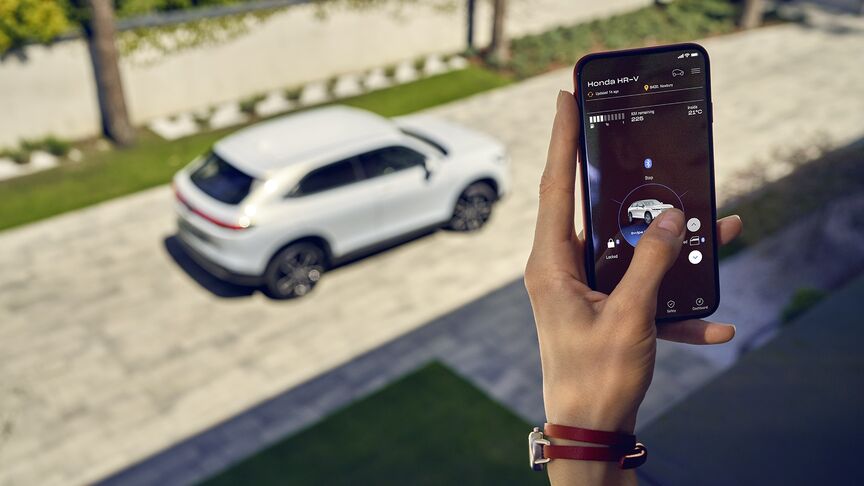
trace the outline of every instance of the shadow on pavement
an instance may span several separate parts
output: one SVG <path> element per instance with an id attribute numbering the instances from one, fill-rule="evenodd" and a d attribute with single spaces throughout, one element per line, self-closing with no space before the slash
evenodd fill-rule
<path id="1" fill-rule="evenodd" d="M 260 287 L 239 285 L 224 281 L 216 277 L 202 267 L 188 254 L 176 234 L 164 239 L 163 243 L 166 251 L 180 268 L 190 277 L 201 286 L 216 296 L 226 298 L 248 297 L 255 293 Z M 341 259 L 327 271 L 323 278 L 328 278 L 332 272 L 338 269 L 381 254 L 389 250 L 434 234 L 438 228 L 425 228 L 351 254 Z M 268 292 L 263 292 L 266 296 Z"/>
<path id="2" fill-rule="evenodd" d="M 176 235 L 173 235 L 164 239 L 163 243 L 166 251 L 178 266 L 190 277 L 202 287 L 219 297 L 227 298 L 250 297 L 257 289 L 254 287 L 242 286 L 233 284 L 220 280 L 208 272 L 194 261 L 186 252 Z"/>
<path id="3" fill-rule="evenodd" d="M 864 293 L 864 275 L 846 287 L 834 293 L 779 333 L 778 337 L 763 347 L 746 355 L 728 371 L 672 409 L 640 433 L 640 439 L 651 449 L 649 461 L 639 471 L 641 482 L 648 485 L 766 485 L 864 484 L 864 474 L 860 466 L 860 440 L 864 432 L 864 355 L 860 352 L 864 333 L 860 317 L 860 303 Z"/>

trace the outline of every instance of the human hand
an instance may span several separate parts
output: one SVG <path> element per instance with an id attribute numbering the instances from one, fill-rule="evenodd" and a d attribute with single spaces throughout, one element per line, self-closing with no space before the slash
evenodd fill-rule
<path id="1" fill-rule="evenodd" d="M 606 431 L 633 433 L 638 409 L 652 380 L 657 338 L 692 344 L 718 344 L 731 340 L 736 332 L 733 325 L 690 320 L 655 325 L 657 292 L 663 277 L 678 256 L 685 230 L 683 213 L 676 209 L 667 210 L 655 219 L 642 236 L 626 274 L 610 295 L 591 290 L 587 284 L 584 263 L 584 241 L 574 230 L 574 198 L 580 125 L 578 107 L 573 94 L 563 91 L 559 95 L 546 166 L 540 185 L 540 203 L 533 247 L 525 272 L 525 282 L 532 304 L 538 333 L 543 373 L 543 389 L 547 420 L 552 423 Z M 730 216 L 717 222 L 718 241 L 728 243 L 741 233 L 742 224 L 739 216 Z"/>

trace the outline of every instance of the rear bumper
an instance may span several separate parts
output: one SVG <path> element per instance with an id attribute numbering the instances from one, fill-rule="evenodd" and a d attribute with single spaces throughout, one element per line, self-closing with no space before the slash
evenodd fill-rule
<path id="1" fill-rule="evenodd" d="M 185 240 L 181 233 L 177 239 L 180 243 L 185 252 L 192 260 L 206 271 L 218 279 L 231 283 L 244 286 L 251 286 L 256 287 L 263 284 L 263 276 L 239 273 L 229 269 L 215 262 L 197 250 Z"/>

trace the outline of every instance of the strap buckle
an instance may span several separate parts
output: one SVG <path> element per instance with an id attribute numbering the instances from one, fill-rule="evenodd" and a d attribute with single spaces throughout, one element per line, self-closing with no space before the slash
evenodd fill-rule
<path id="1" fill-rule="evenodd" d="M 619 463 L 621 469 L 631 469 L 639 467 L 647 461 L 648 452 L 646 447 L 641 443 L 636 443 L 632 453 L 624 455 L 620 458 Z"/>
<path id="2" fill-rule="evenodd" d="M 535 471 L 542 471 L 546 463 L 547 463 L 552 459 L 543 457 L 543 446 L 551 445 L 550 441 L 544 437 L 543 433 L 539 427 L 534 427 L 532 432 L 529 433 L 528 439 L 530 467 Z"/>

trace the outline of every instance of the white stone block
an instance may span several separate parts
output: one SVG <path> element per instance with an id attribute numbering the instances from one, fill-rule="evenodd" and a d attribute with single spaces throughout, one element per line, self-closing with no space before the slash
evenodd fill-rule
<path id="1" fill-rule="evenodd" d="M 406 61 L 401 63 L 397 66 L 394 78 L 397 83 L 405 83 L 413 81 L 417 79 L 418 75 L 411 61 Z"/>
<path id="2" fill-rule="evenodd" d="M 159 118 L 151 121 L 148 126 L 151 130 L 161 137 L 168 140 L 172 140 L 194 134 L 198 132 L 199 128 L 191 113 L 183 113 L 171 119 L 167 118 Z"/>
<path id="3" fill-rule="evenodd" d="M 350 74 L 339 77 L 333 89 L 333 95 L 338 98 L 342 98 L 356 96 L 363 93 L 363 89 L 358 76 Z"/>
<path id="4" fill-rule="evenodd" d="M 431 55 L 426 58 L 424 65 L 424 73 L 429 76 L 445 73 L 444 72 L 448 71 L 448 67 L 443 61 L 440 56 L 436 55 Z"/>
<path id="5" fill-rule="evenodd" d="M 29 171 L 32 172 L 53 168 L 57 166 L 59 161 L 58 157 L 50 153 L 42 151 L 35 151 L 31 153 L 29 164 L 27 164 Z"/>
<path id="6" fill-rule="evenodd" d="M 306 106 L 323 103 L 329 100 L 329 95 L 326 83 L 322 82 L 314 82 L 306 85 L 303 89 L 300 98 L 300 104 Z"/>
<path id="7" fill-rule="evenodd" d="M 366 88 L 371 91 L 388 87 L 392 84 L 390 79 L 387 77 L 383 68 L 375 68 L 365 78 L 363 82 Z"/>
<path id="8" fill-rule="evenodd" d="M 294 107 L 294 104 L 285 98 L 283 91 L 273 91 L 275 92 L 268 93 L 265 99 L 258 103 L 255 107 L 256 114 L 260 117 L 265 117 L 289 111 Z"/>
<path id="9" fill-rule="evenodd" d="M 469 65 L 469 61 L 463 57 L 459 56 L 455 56 L 446 61 L 450 69 L 455 70 L 467 68 Z"/>
<path id="10" fill-rule="evenodd" d="M 0 180 L 3 180 L 13 178 L 23 174 L 22 168 L 23 166 L 16 163 L 12 160 L 7 158 L 0 158 Z"/>
<path id="11" fill-rule="evenodd" d="M 83 154 L 80 150 L 76 148 L 72 148 L 67 155 L 67 157 L 70 161 L 75 162 L 79 162 L 84 159 L 83 158 Z"/>
<path id="12" fill-rule="evenodd" d="M 240 110 L 239 103 L 235 102 L 228 102 L 217 107 L 210 118 L 208 124 L 210 128 L 215 129 L 223 128 L 241 124 L 248 121 L 249 117 Z"/>

